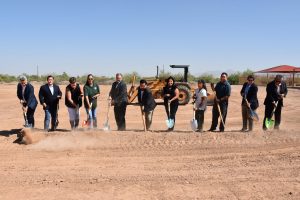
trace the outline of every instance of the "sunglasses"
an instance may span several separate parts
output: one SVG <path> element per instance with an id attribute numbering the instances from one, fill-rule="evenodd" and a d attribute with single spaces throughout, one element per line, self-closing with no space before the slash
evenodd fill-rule
<path id="1" fill-rule="evenodd" d="M 93 78 L 88 78 L 88 80 L 93 80 Z"/>
<path id="2" fill-rule="evenodd" d="M 248 79 L 248 81 L 253 82 L 255 80 L 252 79 Z"/>

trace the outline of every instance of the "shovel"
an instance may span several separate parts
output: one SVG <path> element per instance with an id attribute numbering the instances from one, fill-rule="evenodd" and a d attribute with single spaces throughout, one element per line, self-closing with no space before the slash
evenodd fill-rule
<path id="1" fill-rule="evenodd" d="M 265 123 L 266 128 L 269 129 L 273 128 L 275 123 L 274 119 L 272 119 L 273 116 L 277 107 L 277 103 L 279 102 L 276 102 L 273 110 L 271 116 L 271 118 L 266 118 Z"/>
<path id="2" fill-rule="evenodd" d="M 168 101 L 168 107 L 169 115 L 167 121 L 166 119 L 166 124 L 168 128 L 173 128 L 174 126 L 174 119 L 171 119 L 170 116 L 170 104 Z"/>
<path id="3" fill-rule="evenodd" d="M 83 127 L 90 125 L 89 121 L 87 120 L 89 119 L 85 120 L 84 120 L 82 124 L 82 128 Z M 91 101 L 89 112 L 88 110 L 88 115 L 91 111 L 91 109 L 93 104 Z"/>
<path id="4" fill-rule="evenodd" d="M 249 116 L 248 117 L 255 121 L 259 121 L 259 117 L 257 113 L 253 110 L 252 111 L 251 107 L 248 106 L 249 112 Z M 245 98 L 244 98 L 247 104 L 248 105 L 249 105 L 248 100 Z"/>
<path id="5" fill-rule="evenodd" d="M 198 123 L 196 119 L 195 118 L 195 105 L 194 103 L 193 110 L 193 118 L 190 122 L 191 127 L 193 131 L 197 131 L 198 129 Z"/>
<path id="6" fill-rule="evenodd" d="M 219 103 L 217 101 L 217 106 L 220 118 L 224 128 L 225 128 L 225 125 L 221 111 Z"/>
<path id="7" fill-rule="evenodd" d="M 25 108 L 26 107 L 22 107 L 23 112 L 23 116 L 25 121 L 24 127 L 29 127 L 29 125 L 27 115 Z"/>
<path id="8" fill-rule="evenodd" d="M 58 127 L 59 122 L 58 117 L 59 103 L 57 105 L 56 116 L 55 129 Z"/>
<path id="9" fill-rule="evenodd" d="M 145 114 L 144 114 L 142 105 L 140 105 L 141 115 L 142 113 L 141 117 L 142 115 L 142 119 L 144 130 L 144 132 L 148 131 L 146 129 L 145 118 Z"/>
<path id="10" fill-rule="evenodd" d="M 111 104 L 111 102 L 108 98 L 108 105 L 106 117 L 106 121 L 103 126 L 103 130 L 106 131 L 110 131 L 109 118 L 109 112 Z"/>
<path id="11" fill-rule="evenodd" d="M 216 102 L 219 114 L 219 116 L 221 120 L 223 126 L 225 129 L 225 125 L 221 111 L 220 106 L 218 102 Z M 211 89 L 213 90 L 215 97 L 216 98 L 217 98 L 216 91 L 215 93 L 214 83 L 211 83 Z"/>

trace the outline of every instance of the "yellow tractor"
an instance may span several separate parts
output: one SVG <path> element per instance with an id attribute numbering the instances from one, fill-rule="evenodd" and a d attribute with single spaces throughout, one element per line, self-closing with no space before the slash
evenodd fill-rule
<path id="1" fill-rule="evenodd" d="M 184 70 L 184 75 L 182 79 L 183 80 L 177 81 L 175 83 L 179 90 L 179 104 L 181 105 L 185 105 L 189 103 L 193 96 L 194 92 L 194 90 L 188 82 L 188 71 L 189 65 L 170 65 L 171 68 L 183 68 Z M 147 78 L 148 86 L 152 92 L 153 97 L 154 97 L 158 104 L 162 104 L 163 102 L 158 100 L 163 100 L 163 88 L 166 84 L 165 79 L 159 79 L 158 72 L 158 66 L 157 69 L 157 74 L 155 79 L 153 80 L 148 80 Z M 138 92 L 137 88 L 135 85 L 136 76 L 133 76 L 132 81 L 132 85 L 128 93 L 128 100 L 129 104 L 133 103 L 137 96 Z M 214 94 L 212 94 L 208 93 L 208 105 L 212 105 L 213 103 L 214 98 Z"/>

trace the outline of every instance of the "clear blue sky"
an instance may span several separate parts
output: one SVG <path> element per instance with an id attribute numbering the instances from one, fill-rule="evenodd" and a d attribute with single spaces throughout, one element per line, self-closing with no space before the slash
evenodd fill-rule
<path id="1" fill-rule="evenodd" d="M 58 73 L 66 72 L 72 75 L 77 75 L 91 73 L 98 75 L 112 75 L 118 72 L 127 72 L 136 71 L 142 75 L 155 75 L 155 65 L 165 65 L 165 70 L 169 64 L 190 64 L 192 73 L 197 75 L 209 71 L 238 70 L 242 71 L 248 68 L 255 70 L 285 64 L 300 66 L 300 0 L 294 0 L 131 0 L 80 0 L 35 0 L 0 0 L 0 73 L 4 73 L 17 75 L 23 73 L 36 73 L 37 64 L 41 74 Z"/>

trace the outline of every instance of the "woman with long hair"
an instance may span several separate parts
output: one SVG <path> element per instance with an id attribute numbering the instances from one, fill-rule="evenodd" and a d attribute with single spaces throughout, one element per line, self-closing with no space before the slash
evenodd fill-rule
<path id="1" fill-rule="evenodd" d="M 85 85 L 84 86 L 84 103 L 87 115 L 88 115 L 88 120 L 89 126 L 90 128 L 97 127 L 97 114 L 96 110 L 97 106 L 97 97 L 101 96 L 100 95 L 100 89 L 98 85 L 99 84 L 94 83 L 94 79 L 92 74 L 90 74 L 87 76 L 87 80 Z"/>
<path id="2" fill-rule="evenodd" d="M 168 119 L 169 120 L 173 122 L 172 125 L 172 127 L 168 127 L 168 131 L 172 131 L 174 130 L 175 120 L 176 113 L 178 109 L 179 102 L 178 97 L 179 99 L 179 91 L 176 85 L 175 84 L 175 80 L 171 75 L 170 77 L 166 79 L 166 84 L 164 88 L 163 89 L 164 104 Z"/>

